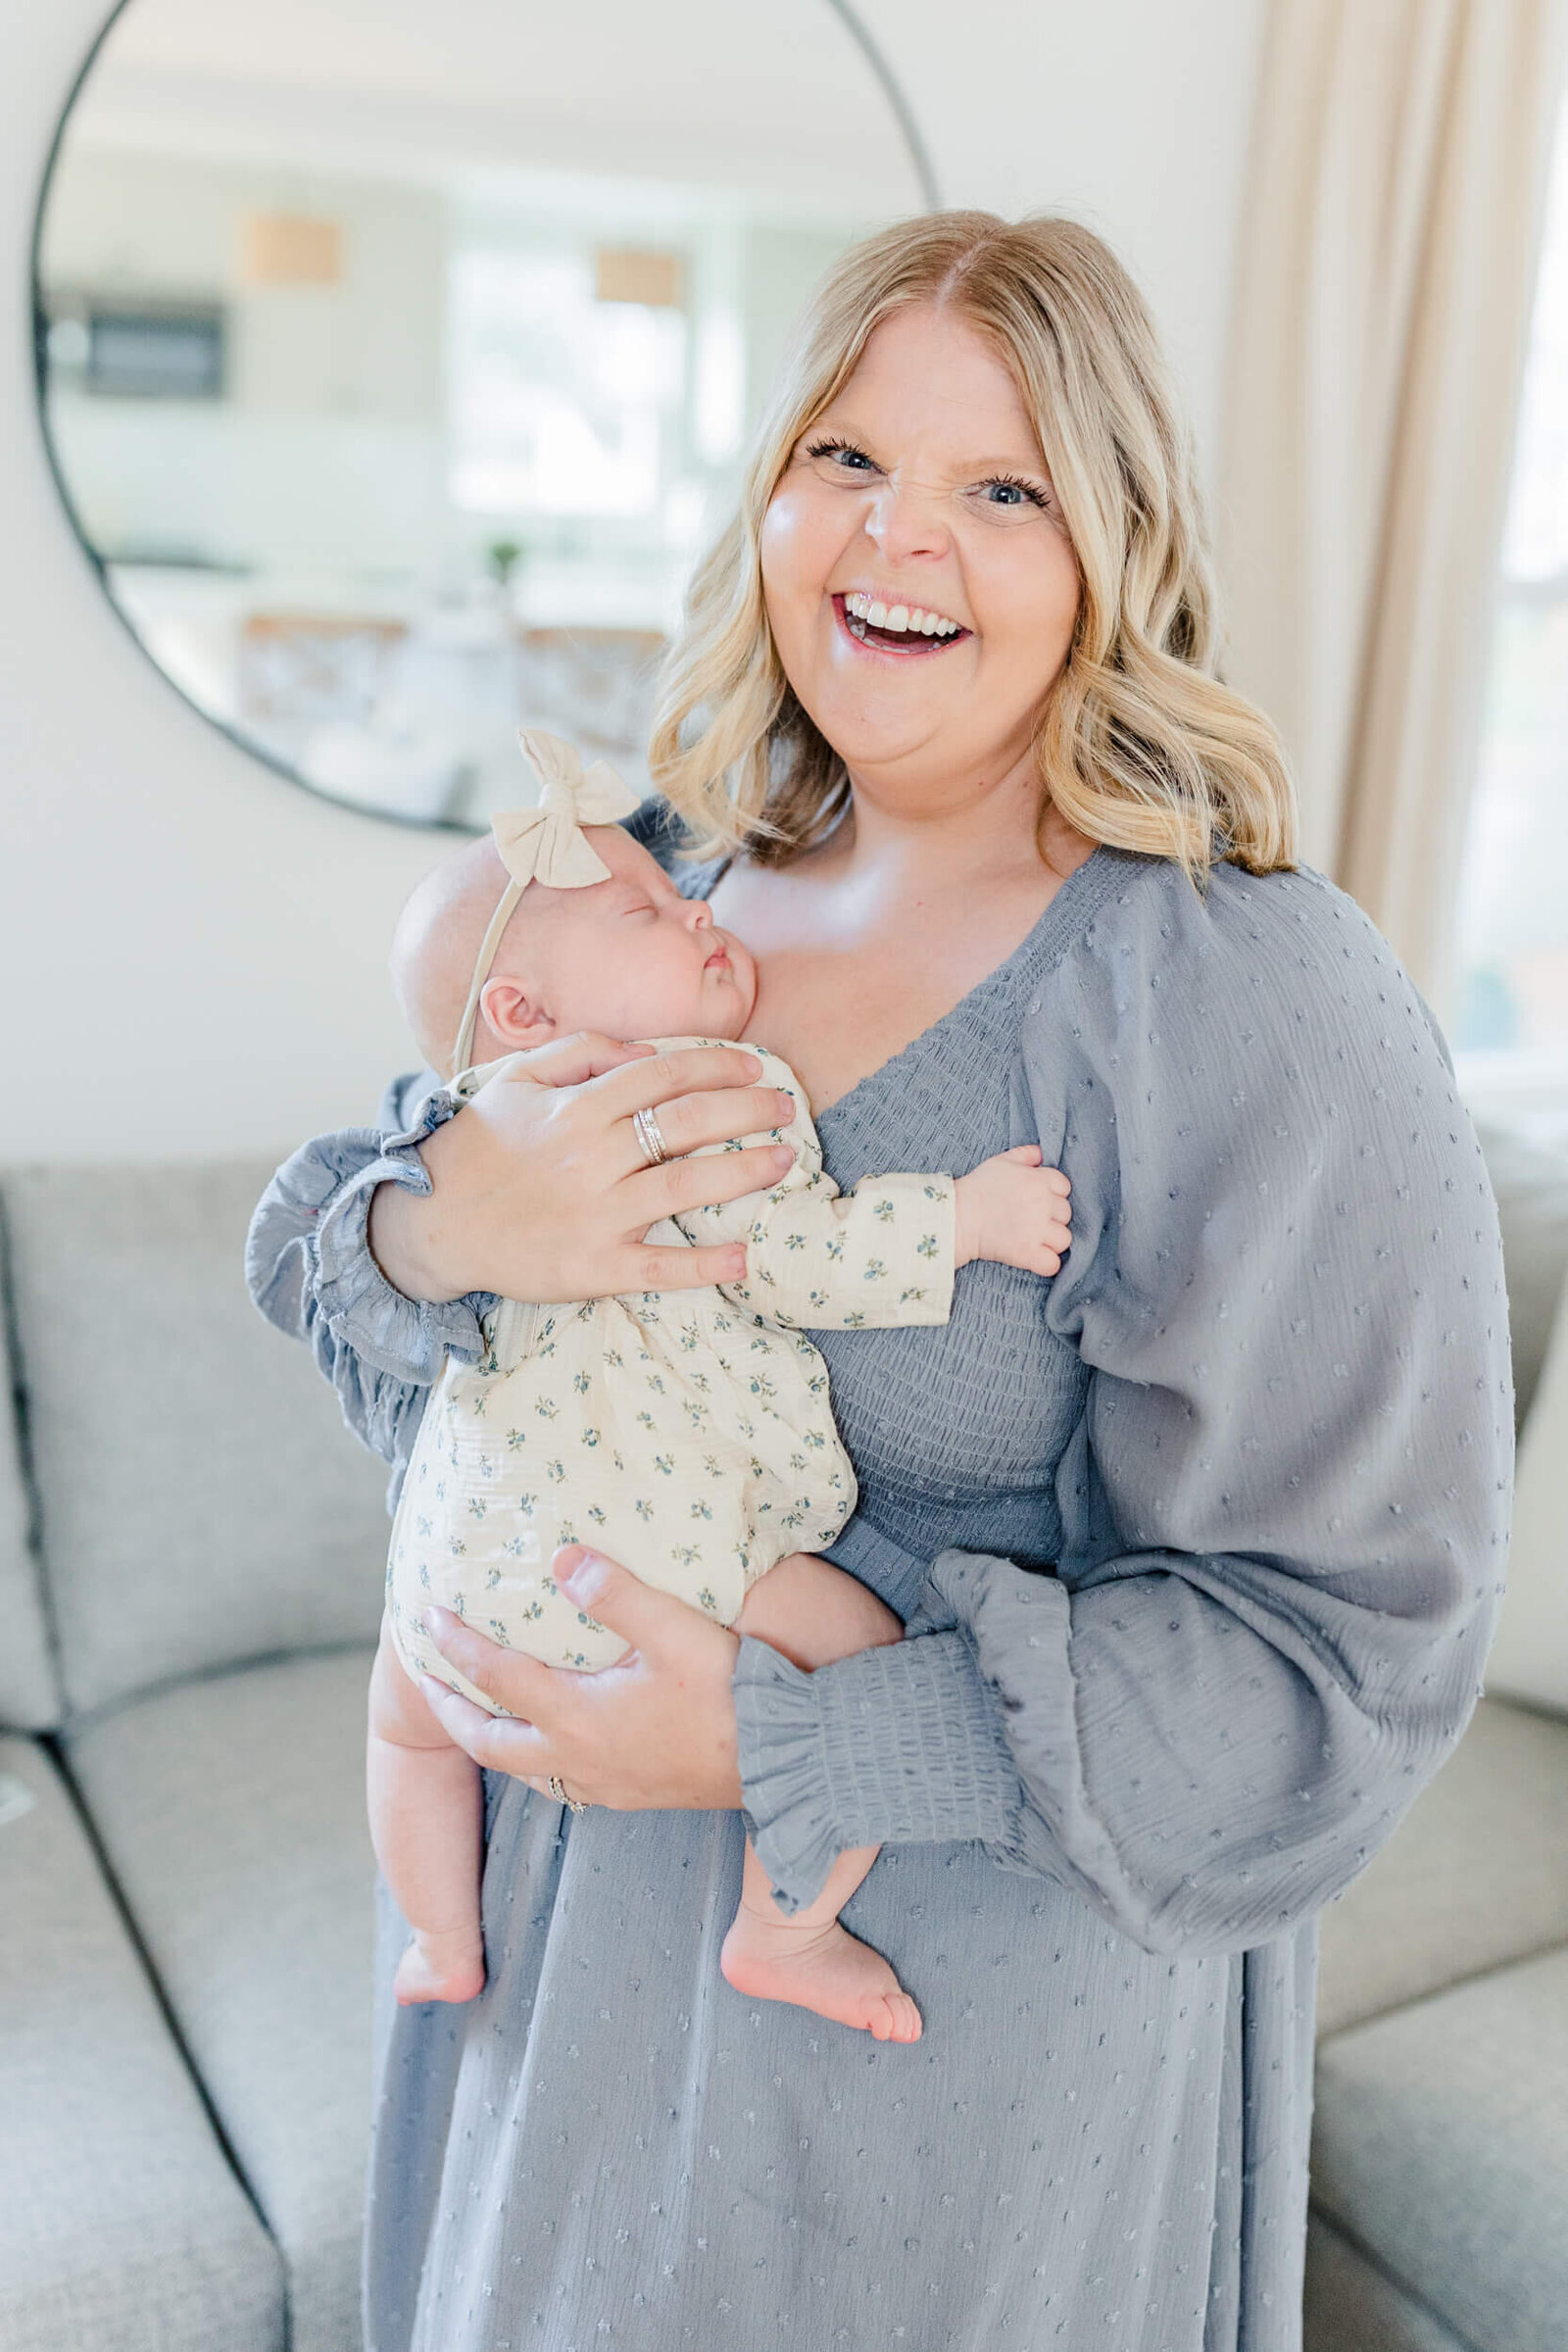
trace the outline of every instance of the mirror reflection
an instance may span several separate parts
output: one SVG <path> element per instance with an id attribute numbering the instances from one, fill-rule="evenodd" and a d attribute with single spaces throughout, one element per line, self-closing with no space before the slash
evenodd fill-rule
<path id="1" fill-rule="evenodd" d="M 731 498 L 741 451 L 801 298 L 846 243 L 931 198 L 880 64 L 839 6 L 801 0 L 771 10 L 694 0 L 658 12 L 598 0 L 564 11 L 503 0 L 133 0 L 111 24 L 67 119 L 39 219 L 37 294 L 41 401 L 62 491 L 114 603 L 155 662 L 203 712 L 275 765 L 334 798 L 415 821 L 476 824 L 526 789 L 514 736 L 520 720 L 568 736 L 641 786 L 653 672 L 704 535 Z"/>

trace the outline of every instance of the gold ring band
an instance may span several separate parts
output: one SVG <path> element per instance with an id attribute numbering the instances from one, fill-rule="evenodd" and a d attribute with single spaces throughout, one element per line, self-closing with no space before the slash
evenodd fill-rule
<path id="1" fill-rule="evenodd" d="M 579 1813 L 588 1809 L 587 1803 L 570 1797 L 565 1790 L 558 1775 L 550 1775 L 549 1780 L 549 1787 L 551 1794 L 556 1801 L 565 1804 L 572 1813 Z"/>
<path id="2" fill-rule="evenodd" d="M 656 1114 L 652 1108 L 638 1109 L 633 1115 L 633 1125 L 646 1164 L 650 1167 L 667 1160 L 670 1156 L 662 1134 Z"/>

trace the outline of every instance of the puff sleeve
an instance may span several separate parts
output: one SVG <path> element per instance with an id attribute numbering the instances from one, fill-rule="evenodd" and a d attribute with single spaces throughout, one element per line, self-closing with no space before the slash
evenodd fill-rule
<path id="1" fill-rule="evenodd" d="M 394 1501 L 427 1393 L 448 1354 L 472 1362 L 480 1354 L 480 1318 L 493 1302 L 485 1294 L 433 1305 L 412 1300 L 385 1281 L 368 1248 L 368 1221 L 371 1194 L 382 1181 L 428 1193 L 431 1184 L 416 1148 L 458 1105 L 424 1074 L 391 1082 L 375 1128 L 349 1129 L 311 1140 L 280 1166 L 254 1212 L 246 1244 L 246 1278 L 256 1305 L 279 1330 L 308 1342 L 318 1369 L 334 1388 L 349 1428 L 394 1467 L 389 1501 Z"/>
<path id="2" fill-rule="evenodd" d="M 1250 1949 L 1303 1922 L 1354 1877 L 1459 1738 L 1473 1708 L 1501 1589 L 1511 1489 L 1512 1396 L 1499 1236 L 1490 1182 L 1439 1030 L 1393 951 L 1357 906 L 1310 868 L 1259 878 L 1218 866 L 1205 903 L 1165 861 L 1150 860 L 1068 952 L 1031 1008 L 1021 1045 L 1039 1142 L 1073 1180 L 1074 1242 L 1047 1303 L 1047 1322 L 1091 1367 L 1084 1413 L 1055 1474 L 1065 1539 L 1054 1576 L 954 1550 L 934 1561 L 906 1642 L 804 1676 L 742 1651 L 743 1777 L 762 1861 L 792 1869 L 784 1900 L 808 1899 L 822 1854 L 909 1833 L 980 1838 L 1000 1864 L 1055 1878 L 1147 1950 L 1196 1953 Z M 962 1803 L 945 1805 L 939 1780 L 949 1757 L 964 1760 Z"/>

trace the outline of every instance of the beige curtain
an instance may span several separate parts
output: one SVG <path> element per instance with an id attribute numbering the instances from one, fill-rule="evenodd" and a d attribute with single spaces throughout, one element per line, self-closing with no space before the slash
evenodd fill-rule
<path id="1" fill-rule="evenodd" d="M 1568 0 L 1272 0 L 1239 254 L 1217 536 L 1230 642 L 1226 674 L 1280 724 L 1301 782 L 1302 858 L 1331 875 L 1368 909 L 1446 1021 L 1451 1018 L 1451 920 L 1489 649 L 1494 584 L 1568 18 Z"/>

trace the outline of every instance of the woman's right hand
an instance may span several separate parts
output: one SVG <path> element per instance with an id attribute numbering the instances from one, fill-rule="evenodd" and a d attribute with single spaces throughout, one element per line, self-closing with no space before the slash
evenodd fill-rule
<path id="1" fill-rule="evenodd" d="M 768 1188 L 794 1163 L 789 1146 L 758 1146 L 692 1158 L 681 1154 L 790 1123 L 796 1107 L 788 1094 L 753 1085 L 762 1065 L 742 1046 L 699 1047 L 666 1053 L 587 1033 L 559 1039 L 518 1057 L 419 1147 L 434 1187 L 428 1197 L 391 1182 L 375 1188 L 368 1234 L 372 1253 L 389 1282 L 412 1298 L 437 1302 L 480 1291 L 544 1303 L 642 1291 L 700 1287 L 744 1276 L 744 1246 L 650 1247 L 642 1236 L 660 1218 Z M 649 1167 L 631 1122 L 634 1111 L 654 1107 L 670 1159 Z"/>

